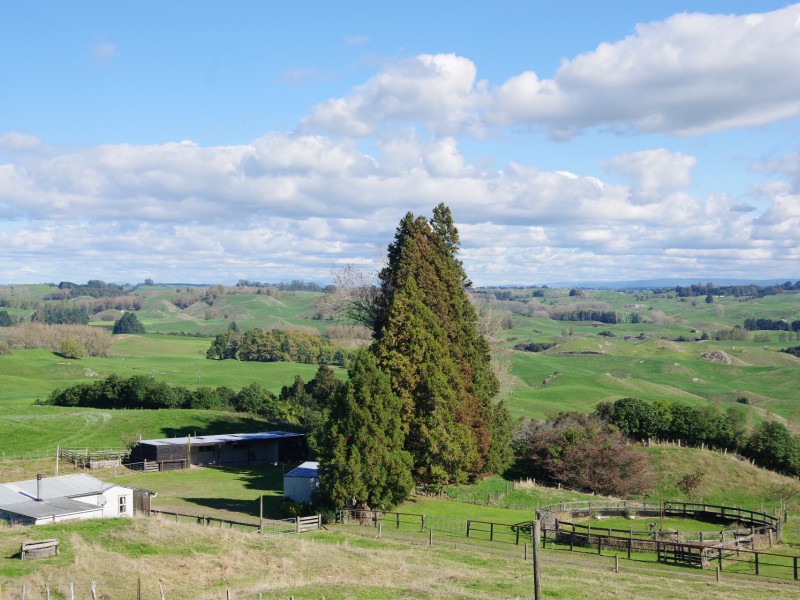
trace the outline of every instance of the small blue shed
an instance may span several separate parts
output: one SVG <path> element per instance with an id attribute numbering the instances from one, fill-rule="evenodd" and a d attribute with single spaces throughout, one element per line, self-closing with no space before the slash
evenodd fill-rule
<path id="1" fill-rule="evenodd" d="M 314 461 L 307 461 L 284 475 L 284 497 L 293 501 L 307 503 L 311 502 L 313 493 L 318 488 L 319 482 L 319 472 L 318 474 L 319 463 Z"/>

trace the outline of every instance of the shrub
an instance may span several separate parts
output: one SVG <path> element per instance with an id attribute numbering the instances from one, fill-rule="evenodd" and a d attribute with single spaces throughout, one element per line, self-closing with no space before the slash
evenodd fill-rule
<path id="1" fill-rule="evenodd" d="M 70 338 L 66 338 L 60 343 L 59 354 L 66 358 L 78 359 L 86 355 L 86 350 L 77 340 Z"/>

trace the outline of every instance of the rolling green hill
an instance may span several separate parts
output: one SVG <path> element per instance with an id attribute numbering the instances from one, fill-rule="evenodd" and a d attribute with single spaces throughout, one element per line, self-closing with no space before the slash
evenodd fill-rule
<path id="1" fill-rule="evenodd" d="M 490 332 L 496 346 L 510 352 L 510 389 L 507 400 L 513 415 L 539 418 L 563 410 L 590 411 L 597 402 L 631 396 L 649 400 L 679 400 L 690 404 L 743 402 L 753 423 L 771 417 L 783 419 L 793 428 L 800 426 L 800 406 L 795 395 L 800 386 L 800 359 L 778 350 L 799 343 L 795 332 L 758 332 L 764 340 L 754 341 L 754 332 L 742 332 L 743 340 L 713 341 L 715 332 L 741 325 L 746 317 L 800 320 L 800 297 L 795 291 L 758 298 L 715 297 L 709 304 L 704 297 L 678 298 L 671 292 L 587 290 L 571 297 L 568 290 L 478 290 L 477 298 L 494 313 L 503 316 L 505 327 Z M 241 387 L 255 381 L 275 392 L 298 375 L 310 379 L 316 367 L 305 365 L 206 360 L 203 356 L 211 341 L 208 337 L 225 330 L 235 321 L 239 328 L 293 328 L 326 333 L 334 322 L 316 319 L 318 292 L 289 292 L 270 289 L 184 286 L 143 286 L 125 292 L 141 300 L 138 315 L 149 334 L 115 338 L 108 358 L 63 359 L 46 350 L 16 350 L 0 358 L 0 418 L 11 408 L 21 414 L 52 390 L 111 373 L 123 375 L 148 374 L 175 384 Z M 51 286 L 7 286 L 0 288 L 0 299 L 17 315 L 30 315 L 33 305 L 58 289 Z M 552 320 L 549 316 L 584 305 L 617 313 L 619 323 Z M 512 349 L 518 345 L 534 342 L 554 344 L 549 350 L 535 353 Z M 83 296 L 66 302 L 80 303 L 95 302 Z M 10 328 L 0 328 L 0 340 L 8 337 Z M 98 325 L 109 327 L 111 320 Z"/>

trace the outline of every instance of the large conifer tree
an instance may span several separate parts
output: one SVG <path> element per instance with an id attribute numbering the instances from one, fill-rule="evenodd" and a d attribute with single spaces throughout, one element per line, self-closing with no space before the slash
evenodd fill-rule
<path id="1" fill-rule="evenodd" d="M 389 246 L 387 266 L 380 273 L 381 288 L 375 312 L 375 339 L 372 349 L 380 368 L 389 375 L 393 389 L 403 402 L 406 447 L 413 455 L 415 479 L 422 482 L 440 484 L 450 481 L 462 481 L 471 475 L 504 469 L 510 463 L 509 416 L 504 406 L 493 401 L 499 384 L 491 369 L 489 344 L 477 332 L 477 314 L 465 291 L 470 283 L 457 256 L 460 240 L 449 209 L 441 204 L 434 209 L 431 221 L 408 213 L 399 224 L 394 241 Z"/>
<path id="2" fill-rule="evenodd" d="M 393 392 L 388 378 L 376 365 L 374 357 L 365 349 L 357 354 L 348 371 L 350 381 L 334 390 L 330 403 L 330 414 L 316 440 L 320 463 L 320 494 L 325 502 L 336 508 L 352 504 L 361 508 L 388 509 L 405 500 L 413 485 L 411 455 L 405 450 L 401 414 L 401 401 Z"/>

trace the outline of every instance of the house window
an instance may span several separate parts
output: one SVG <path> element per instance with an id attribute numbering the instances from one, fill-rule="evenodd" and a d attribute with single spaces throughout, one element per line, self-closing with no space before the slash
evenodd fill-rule
<path id="1" fill-rule="evenodd" d="M 127 512 L 127 497 L 125 496 L 120 496 L 119 499 L 119 514 L 126 514 Z"/>

